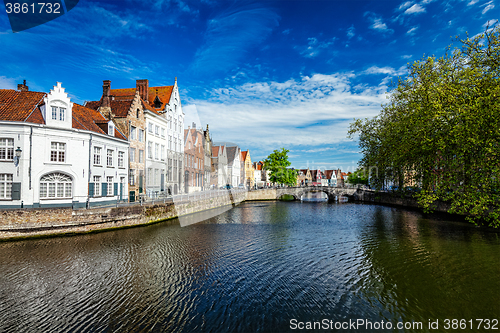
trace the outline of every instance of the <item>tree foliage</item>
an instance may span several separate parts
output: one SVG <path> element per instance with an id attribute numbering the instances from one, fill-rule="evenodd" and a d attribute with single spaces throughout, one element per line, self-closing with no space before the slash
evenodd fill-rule
<path id="1" fill-rule="evenodd" d="M 371 170 L 370 179 L 371 185 L 380 189 L 390 183 L 401 188 L 416 185 L 422 189 L 416 196 L 423 208 L 429 211 L 437 200 L 448 201 L 451 206 L 450 213 L 466 214 L 473 223 L 483 219 L 496 227 L 500 226 L 500 37 L 500 27 L 496 26 L 475 37 L 461 40 L 461 48 L 449 49 L 443 57 L 427 57 L 408 66 L 408 76 L 399 79 L 396 86 L 390 93 L 390 102 L 382 106 L 381 113 L 373 119 L 355 120 L 349 131 L 350 138 L 359 133 L 359 144 L 363 154 L 361 165 Z"/>
<path id="2" fill-rule="evenodd" d="M 296 171 L 292 169 L 287 168 L 292 164 L 288 160 L 288 154 L 289 150 L 282 148 L 280 150 L 274 150 L 264 161 L 264 169 L 269 170 L 270 172 L 270 181 L 274 183 L 292 185 L 296 185 L 296 179 L 297 175 Z"/>
<path id="3" fill-rule="evenodd" d="M 357 169 L 357 170 L 352 173 L 348 176 L 347 182 L 354 185 L 359 184 L 368 185 L 368 175 L 366 171 L 360 168 Z"/>

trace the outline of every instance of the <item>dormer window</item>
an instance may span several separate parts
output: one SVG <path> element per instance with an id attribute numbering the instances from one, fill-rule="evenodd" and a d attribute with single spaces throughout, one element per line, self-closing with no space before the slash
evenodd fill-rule
<path id="1" fill-rule="evenodd" d="M 115 135 L 114 130 L 114 125 L 110 123 L 108 123 L 108 135 L 113 136 Z"/>

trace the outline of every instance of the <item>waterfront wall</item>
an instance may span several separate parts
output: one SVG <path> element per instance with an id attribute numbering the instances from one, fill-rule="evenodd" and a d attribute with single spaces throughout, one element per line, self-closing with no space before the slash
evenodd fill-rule
<path id="1" fill-rule="evenodd" d="M 276 200 L 277 196 L 277 190 L 272 188 L 270 189 L 265 189 L 253 191 L 248 191 L 246 194 L 246 198 L 245 200 L 249 201 L 270 200 Z"/>
<path id="2" fill-rule="evenodd" d="M 245 192 L 226 192 L 216 196 L 200 196 L 192 198 L 184 195 L 174 202 L 148 203 L 141 205 L 136 205 L 117 207 L 98 208 L 74 210 L 70 208 L 46 208 L 24 209 L 4 210 L 0 211 L 0 240 L 49 235 L 85 233 L 94 231 L 135 226 L 155 223 L 182 216 L 226 206 L 231 207 L 245 200 Z"/>
<path id="3" fill-rule="evenodd" d="M 363 202 L 367 202 L 383 204 L 398 206 L 409 207 L 417 209 L 421 209 L 416 199 L 409 196 L 403 196 L 388 192 L 379 192 L 372 190 L 366 190 L 358 189 L 354 195 L 354 200 Z M 432 211 L 443 213 L 447 213 L 451 207 L 449 203 L 438 201 L 432 207 Z"/>

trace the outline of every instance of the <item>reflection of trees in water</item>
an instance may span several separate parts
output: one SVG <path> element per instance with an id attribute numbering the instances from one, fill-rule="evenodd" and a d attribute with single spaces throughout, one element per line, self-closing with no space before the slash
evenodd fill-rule
<path id="1" fill-rule="evenodd" d="M 500 245 L 496 235 L 459 223 L 425 219 L 418 213 L 382 207 L 377 207 L 371 225 L 367 225 L 361 233 L 361 245 L 365 254 L 365 258 L 370 264 L 364 267 L 370 267 L 369 272 L 364 278 L 368 287 L 363 291 L 367 296 L 383 304 L 394 317 L 409 320 L 418 320 L 456 318 L 475 318 L 480 315 L 491 318 L 500 313 L 500 304 L 498 300 L 500 296 L 500 269 L 498 263 L 500 259 L 500 253 L 497 246 L 491 246 L 491 242 Z M 369 281 L 378 281 L 378 284 Z"/>

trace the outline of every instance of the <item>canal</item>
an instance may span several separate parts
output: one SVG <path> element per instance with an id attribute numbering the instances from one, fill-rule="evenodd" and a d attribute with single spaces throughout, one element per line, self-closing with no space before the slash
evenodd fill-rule
<path id="1" fill-rule="evenodd" d="M 466 323 L 465 333 L 483 331 L 486 321 L 478 329 L 479 319 L 490 319 L 489 326 L 500 328 L 500 234 L 492 230 L 477 228 L 473 225 L 425 216 L 418 212 L 376 205 L 272 201 L 268 202 L 247 202 L 208 220 L 184 227 L 176 220 L 145 227 L 85 235 L 0 243 L 0 332 L 290 332 L 309 325 L 321 325 L 333 332 L 350 321 L 351 325 L 342 332 L 397 331 L 396 324 L 407 325 L 405 332 L 450 332 L 445 325 Z M 392 330 L 374 330 L 383 321 L 385 329 L 390 322 Z M 352 323 L 364 324 L 353 329 Z"/>

